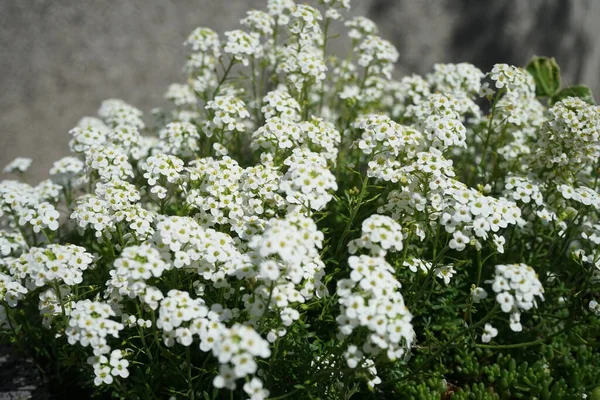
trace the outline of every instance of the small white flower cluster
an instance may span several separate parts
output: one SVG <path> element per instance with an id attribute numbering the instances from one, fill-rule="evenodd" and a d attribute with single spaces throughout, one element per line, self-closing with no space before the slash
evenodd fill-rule
<path id="1" fill-rule="evenodd" d="M 322 57 L 322 52 L 317 48 L 310 46 L 304 46 L 301 51 L 297 51 L 292 47 L 281 48 L 277 58 L 282 60 L 277 65 L 277 72 L 285 74 L 288 86 L 294 89 L 298 92 L 302 92 L 304 85 L 320 84 L 326 77 L 327 67 Z"/>
<path id="2" fill-rule="evenodd" d="M 390 217 L 376 214 L 373 214 L 362 222 L 362 233 L 360 238 L 352 240 L 348 244 L 349 253 L 354 254 L 358 249 L 363 248 L 368 249 L 373 256 L 384 257 L 388 251 L 393 252 L 397 252 L 403 250 L 403 237 L 401 225 Z"/>
<path id="3" fill-rule="evenodd" d="M 536 301 L 536 297 L 543 301 L 544 299 L 542 285 L 533 269 L 525 264 L 518 264 L 502 265 L 495 266 L 495 278 L 485 282 L 492 285 L 492 289 L 496 294 L 496 300 L 499 304 L 503 312 L 510 313 L 510 326 L 511 330 L 518 332 L 522 330 L 522 326 L 520 322 L 521 311 L 526 311 L 537 306 Z"/>
<path id="4" fill-rule="evenodd" d="M 163 338 L 165 345 L 171 347 L 175 345 L 175 342 L 185 346 L 190 346 L 193 341 L 194 328 L 195 324 L 194 320 L 205 318 L 208 314 L 209 310 L 201 298 L 192 299 L 188 292 L 173 289 L 168 292 L 166 297 L 160 303 L 158 318 L 156 324 L 157 328 L 161 329 L 163 334 Z"/>
<path id="5" fill-rule="evenodd" d="M 198 101 L 197 97 L 191 87 L 187 84 L 183 84 L 173 83 L 168 88 L 164 96 L 166 99 L 171 100 L 174 104 L 178 106 L 191 105 L 195 105 Z"/>
<path id="6" fill-rule="evenodd" d="M 291 11 L 295 6 L 294 0 L 267 0 L 267 11 L 269 15 L 273 16 L 276 20 L 277 25 L 284 26 L 288 24 L 290 20 L 289 15 Z"/>
<path id="7" fill-rule="evenodd" d="M 367 354 L 376 355 L 381 351 L 386 351 L 389 359 L 394 360 L 403 356 L 412 343 L 415 335 L 411 323 L 412 315 L 405 306 L 403 298 L 399 290 L 401 286 L 394 276 L 394 269 L 382 258 L 363 255 L 352 256 L 347 260 L 351 269 L 350 279 L 342 279 L 338 281 L 337 290 L 341 311 L 336 319 L 339 325 L 340 337 L 350 336 L 355 330 L 366 328 L 367 335 L 366 340 L 362 345 L 362 351 Z"/>
<path id="8" fill-rule="evenodd" d="M 385 115 L 372 115 L 357 119 L 354 123 L 355 128 L 362 130 L 361 138 L 354 143 L 365 155 L 372 155 L 373 159 L 368 164 L 367 176 L 393 182 L 397 182 L 400 176 L 399 171 L 403 165 L 402 161 L 412 160 L 422 145 L 423 137 L 421 133 L 414 129 L 398 124 Z"/>
<path id="9" fill-rule="evenodd" d="M 174 122 L 166 125 L 159 133 L 160 139 L 164 141 L 165 145 L 164 152 L 181 157 L 191 157 L 198 152 L 199 148 L 200 135 L 195 125 L 187 122 Z"/>
<path id="10" fill-rule="evenodd" d="M 70 182 L 75 187 L 82 185 L 85 181 L 84 173 L 85 163 L 77 157 L 67 156 L 55 162 L 49 172 L 52 177 L 52 179 L 62 185 L 66 185 Z"/>
<path id="11" fill-rule="evenodd" d="M 263 149 L 276 154 L 280 150 L 290 149 L 299 144 L 301 134 L 299 125 L 292 120 L 275 117 L 267 120 L 264 125 L 255 131 L 252 135 L 252 141 L 251 146 L 255 149 Z"/>
<path id="12" fill-rule="evenodd" d="M 570 185 L 566 184 L 557 185 L 557 189 L 561 196 L 566 200 L 571 200 L 575 202 L 579 203 L 585 206 L 593 206 L 596 210 L 600 210 L 600 195 L 594 190 L 588 187 L 584 186 L 580 186 L 575 188 Z"/>
<path id="13" fill-rule="evenodd" d="M 414 117 L 416 121 L 415 127 L 424 133 L 428 146 L 444 151 L 443 150 L 452 147 L 466 147 L 466 129 L 461 120 L 463 115 L 473 111 L 469 108 L 469 104 L 464 102 L 461 98 L 455 97 L 451 94 L 433 93 L 428 96 L 424 101 L 416 105 L 407 106 L 406 115 L 410 117 Z"/>
<path id="14" fill-rule="evenodd" d="M 236 380 L 256 373 L 258 368 L 256 357 L 266 358 L 270 357 L 271 353 L 268 341 L 264 340 L 253 328 L 236 323 L 231 328 L 227 328 L 218 323 L 213 325 L 220 327 L 216 329 L 212 328 L 213 340 L 211 346 L 212 353 L 220 362 L 219 374 L 213 379 L 213 385 L 217 388 L 226 388 L 233 391 L 236 387 Z M 255 382 L 244 390 L 247 392 L 255 392 L 256 396 L 251 399 L 258 399 L 263 398 L 268 395 L 266 390 L 262 389 L 262 382 L 257 378 L 253 378 L 251 382 Z M 202 341 L 203 329 L 200 334 Z"/>
<path id="15" fill-rule="evenodd" d="M 541 136 L 536 144 L 536 150 L 541 153 L 537 158 L 541 168 L 547 167 L 559 169 L 558 173 L 564 176 L 567 171 L 570 175 L 565 178 L 572 179 L 576 173 L 585 166 L 596 165 L 600 157 L 600 108 L 586 103 L 581 99 L 569 97 L 553 105 L 549 110 L 549 116 L 543 127 L 546 134 Z"/>
<path id="16" fill-rule="evenodd" d="M 149 244 L 143 244 L 139 246 L 133 246 L 125 248 L 120 255 L 114 262 L 114 268 L 109 272 L 111 279 L 107 282 L 108 292 L 116 291 L 119 295 L 133 298 L 137 296 L 143 297 L 146 293 L 147 281 L 153 277 L 160 277 L 164 271 L 170 269 L 168 264 L 161 259 L 159 251 Z"/>
<path id="17" fill-rule="evenodd" d="M 321 280 L 324 275 L 324 265 L 319 256 L 319 249 L 322 248 L 324 235 L 318 229 L 313 220 L 299 214 L 288 214 L 285 219 L 273 219 L 269 220 L 264 232 L 251 238 L 248 247 L 254 251 L 253 262 L 257 267 L 258 271 L 256 278 L 265 283 L 256 288 L 253 295 L 248 294 L 243 296 L 246 307 L 253 318 L 261 318 L 269 308 L 278 309 L 284 326 L 289 326 L 299 318 L 299 312 L 288 306 L 294 303 L 303 303 L 315 296 L 320 297 L 328 294 L 326 286 Z"/>
<path id="18" fill-rule="evenodd" d="M 28 252 L 21 255 L 18 263 L 14 264 L 15 268 L 20 272 L 19 275 L 25 274 L 34 287 L 41 287 L 50 284 L 57 284 L 64 283 L 70 286 L 81 283 L 83 279 L 83 271 L 91 267 L 93 260 L 93 255 L 87 252 L 85 248 L 70 244 L 63 245 L 51 244 L 46 247 L 32 247 Z M 14 274 L 18 271 L 10 271 Z"/>
<path id="19" fill-rule="evenodd" d="M 161 153 L 147 158 L 141 166 L 141 169 L 146 172 L 142 175 L 147 179 L 148 183 L 151 187 L 150 192 L 154 194 L 161 200 L 166 198 L 169 192 L 168 187 L 172 184 L 180 183 L 181 175 L 184 170 L 184 162 L 180 159 L 178 157 Z"/>
<path id="20" fill-rule="evenodd" d="M 491 88 L 488 82 L 483 83 L 480 92 L 481 96 L 494 95 L 497 90 L 505 90 L 508 95 L 512 97 L 521 93 L 535 93 L 535 84 L 532 76 L 521 68 L 501 63 L 494 65 L 490 73 L 488 74 L 495 87 Z"/>
<path id="21" fill-rule="evenodd" d="M 468 99 L 479 94 L 481 87 L 481 81 L 485 75 L 482 71 L 473 65 L 468 63 L 448 64 L 438 64 L 433 65 L 433 72 L 427 75 L 427 80 L 435 91 L 445 93 L 449 93 L 459 98 Z"/>
<path id="22" fill-rule="evenodd" d="M 104 355 L 98 355 L 91 357 L 86 361 L 93 366 L 95 375 L 94 382 L 95 386 L 100 386 L 104 384 L 110 385 L 114 381 L 113 377 L 118 377 L 125 378 L 129 377 L 129 369 L 128 371 L 129 361 L 123 358 L 123 352 L 120 350 L 113 350 L 110 355 L 110 359 Z"/>
<path id="23" fill-rule="evenodd" d="M 18 305 L 18 301 L 22 299 L 27 292 L 28 294 L 28 290 L 15 280 L 9 275 L 0 272 L 0 301 L 4 302 L 10 307 L 15 307 Z M 0 325 L 3 323 L 2 318 L 0 318 Z M 2 304 L 0 308 L 3 308 Z"/>
<path id="24" fill-rule="evenodd" d="M 589 310 L 595 314 L 595 315 L 600 317 L 600 303 L 594 300 L 591 300 L 588 305 Z"/>
<path id="25" fill-rule="evenodd" d="M 364 37 L 372 36 L 378 34 L 378 29 L 376 24 L 371 20 L 365 17 L 361 16 L 357 16 L 347 20 L 344 24 L 345 26 L 350 28 L 348 32 L 349 37 L 354 40 L 360 40 Z"/>
<path id="26" fill-rule="evenodd" d="M 244 210 L 244 216 L 235 220 L 230 220 L 233 229 L 241 239 L 249 239 L 254 235 L 262 232 L 266 223 L 266 219 L 275 216 L 279 210 L 284 209 L 287 205 L 285 199 L 278 193 L 280 180 L 282 175 L 276 167 L 267 160 L 264 163 L 244 169 L 240 178 L 240 194 L 242 198 L 242 206 Z"/>
<path id="27" fill-rule="evenodd" d="M 63 308 L 66 316 L 70 315 L 73 303 L 71 294 L 72 292 L 68 285 L 58 285 L 60 293 L 60 299 L 54 287 L 52 287 L 39 294 L 39 300 L 38 307 L 40 315 L 42 318 L 42 323 L 44 327 L 51 329 L 52 323 L 57 316 L 62 315 Z"/>
<path id="28" fill-rule="evenodd" d="M 271 153 L 275 156 L 283 151 L 290 149 L 301 147 L 307 147 L 314 151 L 318 152 L 334 164 L 338 153 L 337 146 L 340 142 L 341 136 L 332 124 L 321 119 L 314 117 L 309 121 L 298 123 L 288 119 L 275 117 L 265 121 L 267 122 L 252 134 L 252 147 L 258 149 L 263 149 Z"/>
<path id="29" fill-rule="evenodd" d="M 249 66 L 249 58 L 257 58 L 261 57 L 263 52 L 258 33 L 248 33 L 241 30 L 234 30 L 232 31 L 225 32 L 225 36 L 227 37 L 227 41 L 223 49 L 224 53 L 229 54 L 234 59 L 240 62 L 245 66 Z"/>
<path id="30" fill-rule="evenodd" d="M 118 211 L 129 207 L 141 200 L 140 193 L 136 186 L 126 181 L 120 180 L 112 180 L 105 183 L 101 182 L 97 183 L 95 189 L 95 194 L 101 199 L 105 200 L 110 208 L 115 211 Z"/>
<path id="31" fill-rule="evenodd" d="M 22 173 L 26 172 L 32 164 L 32 159 L 28 158 L 18 157 L 12 161 L 4 167 L 4 173 L 11 173 L 15 172 Z"/>
<path id="32" fill-rule="evenodd" d="M 390 79 L 394 63 L 399 59 L 399 54 L 396 48 L 388 41 L 376 35 L 371 35 L 366 37 L 356 48 L 358 55 L 358 64 L 371 72 L 383 74 L 388 79 Z"/>
<path id="33" fill-rule="evenodd" d="M 14 217 L 18 214 L 40 202 L 45 201 L 41 197 L 39 192 L 29 185 L 21 182 L 10 180 L 4 180 L 0 182 L 0 217 L 6 215 L 10 215 Z"/>
<path id="34" fill-rule="evenodd" d="M 247 129 L 243 122 L 244 119 L 249 117 L 250 115 L 242 100 L 232 95 L 226 95 L 222 96 L 217 96 L 212 100 L 208 101 L 205 108 L 212 116 L 211 121 L 205 121 L 204 132 L 207 137 L 212 137 L 215 133 L 219 134 L 237 132 L 243 132 Z"/>
<path id="35" fill-rule="evenodd" d="M 300 117 L 301 108 L 297 100 L 292 97 L 285 87 L 280 87 L 275 90 L 268 92 L 263 100 L 263 104 L 261 111 L 264 115 L 265 120 L 268 120 L 274 117 L 295 121 L 299 121 Z"/>
<path id="36" fill-rule="evenodd" d="M 191 207 L 199 211 L 198 217 L 209 226 L 217 224 L 235 223 L 244 213 L 242 209 L 242 200 L 239 189 L 240 180 L 243 170 L 235 160 L 226 155 L 219 159 L 209 158 L 198 159 L 190 163 L 187 169 L 189 176 L 186 202 Z"/>
<path id="37" fill-rule="evenodd" d="M 514 203 L 504 198 L 498 198 L 482 195 L 479 191 L 467 187 L 458 181 L 454 181 L 452 186 L 446 188 L 448 205 L 443 210 L 440 221 L 447 232 L 452 234 L 453 238 L 449 244 L 450 248 L 461 252 L 469 243 L 479 249 L 481 245 L 480 240 L 487 240 L 491 233 L 495 241 L 501 245 L 504 241 L 496 235 L 500 230 L 512 225 L 522 226 L 526 223 L 521 216 L 521 209 Z M 497 245 L 499 252 L 501 247 Z"/>
<path id="38" fill-rule="evenodd" d="M 188 46 L 194 51 L 203 53 L 207 53 L 212 55 L 218 57 L 220 53 L 220 42 L 217 33 L 210 29 L 201 27 L 195 29 L 188 37 L 184 43 L 184 45 Z"/>
<path id="39" fill-rule="evenodd" d="M 142 117 L 143 113 L 138 109 L 118 99 L 110 99 L 103 102 L 98 112 L 99 117 L 103 119 L 109 126 L 116 127 L 125 125 L 141 129 L 145 127 Z"/>
<path id="40" fill-rule="evenodd" d="M 294 149 L 293 154 L 283 162 L 289 167 L 282 179 L 280 185 L 280 190 L 286 194 L 286 200 L 291 204 L 296 204 L 301 206 L 307 210 L 322 210 L 333 197 L 331 193 L 336 191 L 338 187 L 335 176 L 327 167 L 327 160 L 322 154 L 299 148 L 301 149 Z"/>
<path id="41" fill-rule="evenodd" d="M 70 130 L 69 133 L 72 137 L 69 143 L 69 147 L 71 152 L 84 155 L 92 148 L 99 148 L 103 146 L 107 140 L 106 132 L 89 125 L 84 127 L 78 126 Z"/>
<path id="42" fill-rule="evenodd" d="M 5 257 L 13 255 L 18 255 L 27 248 L 27 244 L 24 239 L 21 233 L 17 232 L 11 232 L 3 230 L 0 230 L 0 255 Z"/>
<path id="43" fill-rule="evenodd" d="M 31 209 L 24 208 L 20 210 L 19 215 L 18 224 L 22 226 L 26 224 L 30 225 L 35 233 L 38 233 L 45 229 L 49 229 L 51 231 L 56 231 L 59 227 L 59 219 L 60 215 L 53 205 L 47 202 L 42 202 L 35 205 Z"/>
<path id="44" fill-rule="evenodd" d="M 89 225 L 95 232 L 96 237 L 101 238 L 108 236 L 116 229 L 113 215 L 108 202 L 93 195 L 87 195 L 81 197 L 77 200 L 77 204 L 70 217 L 72 219 L 76 222 L 79 228 L 86 229 Z"/>
<path id="45" fill-rule="evenodd" d="M 240 21 L 241 24 L 247 26 L 251 29 L 255 31 L 259 34 L 265 36 L 269 36 L 273 34 L 274 30 L 275 21 L 273 17 L 267 13 L 263 11 L 255 10 L 251 10 L 247 12 L 247 16 Z"/>
<path id="46" fill-rule="evenodd" d="M 505 189 L 503 193 L 506 198 L 512 198 L 514 201 L 526 204 L 534 203 L 538 206 L 543 206 L 544 201 L 540 186 L 531 179 L 527 177 L 515 176 L 508 176 L 505 180 Z"/>
<path id="47" fill-rule="evenodd" d="M 213 354 L 218 358 L 221 365 L 219 373 L 213 381 L 214 386 L 220 388 L 225 387 L 231 390 L 235 389 L 235 381 L 240 378 L 255 374 L 258 368 L 255 357 L 267 358 L 271 356 L 271 351 L 269 348 L 269 343 L 260 336 L 255 330 L 248 326 L 239 324 L 234 324 L 230 329 L 222 328 L 221 334 L 219 340 L 215 342 L 212 348 Z"/>
<path id="48" fill-rule="evenodd" d="M 116 179 L 126 179 L 134 176 L 132 165 L 129 163 L 127 154 L 121 147 L 112 146 L 94 147 L 87 150 L 85 156 L 85 162 L 87 173 L 93 172 L 97 174 L 99 179 L 104 182 Z"/>
<path id="49" fill-rule="evenodd" d="M 319 22 L 322 18 L 320 11 L 306 4 L 299 5 L 295 4 L 291 10 L 292 21 L 289 28 L 290 34 L 294 36 L 300 46 L 309 46 L 319 44 L 321 32 L 321 28 Z"/>
<path id="50" fill-rule="evenodd" d="M 94 355 L 98 356 L 110 353 L 111 349 L 107 343 L 107 336 L 119 337 L 119 332 L 124 329 L 123 324 L 116 322 L 110 318 L 116 316 L 115 311 L 106 303 L 89 300 L 82 300 L 77 302 L 73 303 L 66 332 L 69 344 L 73 344 L 78 343 L 85 347 L 90 346 L 93 350 Z"/>
<path id="51" fill-rule="evenodd" d="M 193 271 L 202 276 L 204 280 L 210 281 L 221 289 L 227 289 L 229 285 L 225 278 L 229 275 L 243 274 L 247 261 L 238 250 L 232 238 L 228 235 L 209 228 L 203 228 L 193 219 L 189 217 L 173 217 L 165 218 L 158 223 L 154 241 L 159 248 L 164 249 L 163 258 L 168 259 L 174 267 L 179 269 L 183 268 L 189 271 Z M 171 255 L 165 252 L 170 249 Z"/>

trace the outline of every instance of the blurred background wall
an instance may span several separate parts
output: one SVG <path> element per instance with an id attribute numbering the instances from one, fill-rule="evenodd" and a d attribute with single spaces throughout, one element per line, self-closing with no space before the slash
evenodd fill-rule
<path id="1" fill-rule="evenodd" d="M 163 94 L 170 83 L 183 81 L 182 69 L 186 53 L 181 43 L 196 26 L 208 26 L 220 32 L 237 28 L 239 20 L 249 8 L 265 8 L 263 0 L 0 0 L 0 169 L 18 155 L 35 158 L 32 170 L 34 181 L 44 178 L 53 161 L 67 154 L 68 132 L 82 116 L 95 114 L 102 100 L 109 98 L 120 98 L 147 112 L 163 103 Z M 352 15 L 366 15 L 378 23 L 381 36 L 393 42 L 401 53 L 398 67 L 402 73 L 427 73 L 435 62 L 472 62 L 486 72 L 497 61 L 523 66 L 532 55 L 556 56 L 568 83 L 583 83 L 592 87 L 596 96 L 600 98 L 600 0 L 353 0 Z"/>

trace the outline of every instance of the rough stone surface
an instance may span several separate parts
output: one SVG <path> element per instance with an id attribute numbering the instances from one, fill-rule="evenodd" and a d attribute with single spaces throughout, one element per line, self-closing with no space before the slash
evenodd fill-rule
<path id="1" fill-rule="evenodd" d="M 0 345 L 0 400 L 48 399 L 48 394 L 41 387 L 41 378 L 36 372 L 36 368 L 32 363 L 25 360 L 12 348 L 8 346 Z"/>
<path id="2" fill-rule="evenodd" d="M 22 1 L 0 0 L 0 167 L 18 156 L 34 157 L 33 181 L 45 177 L 52 162 L 67 153 L 68 132 L 83 115 L 94 115 L 102 99 L 117 97 L 129 102 L 147 112 L 163 102 L 162 96 L 169 83 L 181 80 L 185 52 L 182 43 L 189 32 L 198 25 L 212 27 L 221 32 L 235 28 L 247 9 L 263 7 L 265 0 L 149 0 L 135 0 L 115 2 L 100 2 L 92 0 L 36 0 Z M 395 43 L 401 52 L 399 68 L 402 73 L 426 73 L 435 62 L 471 61 L 485 70 L 498 61 L 522 65 L 534 54 L 556 56 L 569 83 L 580 82 L 591 85 L 597 94 L 600 87 L 600 43 L 595 39 L 599 33 L 600 2 L 593 0 L 498 0 L 494 1 L 460 0 L 354 0 L 352 13 L 370 16 L 380 25 L 381 35 Z"/>

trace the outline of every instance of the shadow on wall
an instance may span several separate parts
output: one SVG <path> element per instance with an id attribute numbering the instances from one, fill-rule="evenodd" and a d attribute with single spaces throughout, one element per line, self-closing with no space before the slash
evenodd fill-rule
<path id="1" fill-rule="evenodd" d="M 493 1 L 467 0 L 444 0 L 440 1 L 426 0 L 418 5 L 406 0 L 375 0 L 370 10 L 370 17 L 375 20 L 396 19 L 396 24 L 390 23 L 390 37 L 401 53 L 400 64 L 407 70 L 422 74 L 428 72 L 434 62 L 469 62 L 488 72 L 495 63 L 506 63 L 524 66 L 533 55 L 541 55 L 555 57 L 562 68 L 568 84 L 579 83 L 589 85 L 597 94 L 599 87 L 600 58 L 596 39 L 600 33 L 600 25 L 594 22 L 600 17 L 600 2 L 592 0 L 515 0 Z M 410 47 L 422 45 L 423 63 L 411 56 L 414 51 Z M 418 31 L 425 31 L 434 37 L 423 43 L 424 34 L 411 35 L 411 27 Z M 402 54 L 411 55 L 403 59 Z M 435 54 L 435 58 L 428 55 Z"/>

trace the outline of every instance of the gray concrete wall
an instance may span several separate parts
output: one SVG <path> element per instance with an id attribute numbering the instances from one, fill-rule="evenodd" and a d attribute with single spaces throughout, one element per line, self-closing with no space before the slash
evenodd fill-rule
<path id="1" fill-rule="evenodd" d="M 248 8 L 261 8 L 265 1 L 258 0 L 0 0 L 0 168 L 17 156 L 34 157 L 33 175 L 36 180 L 45 177 L 52 162 L 67 153 L 68 132 L 83 115 L 94 115 L 102 100 L 113 97 L 121 98 L 147 112 L 163 102 L 162 96 L 169 83 L 183 80 L 181 69 L 186 55 L 182 43 L 189 32 L 197 26 L 211 27 L 221 32 L 236 28 Z M 367 15 L 379 23 L 382 35 L 396 44 L 401 53 L 399 67 L 404 72 L 426 73 L 435 62 L 471 61 L 485 70 L 497 61 L 523 65 L 532 54 L 556 56 L 570 82 L 585 82 L 600 94 L 600 23 L 600 0 L 413 0 L 354 0 L 352 14 Z"/>

